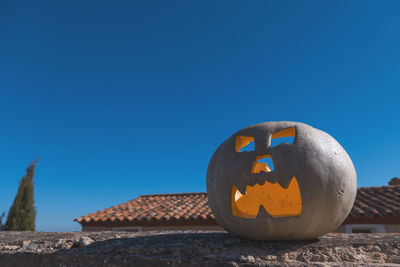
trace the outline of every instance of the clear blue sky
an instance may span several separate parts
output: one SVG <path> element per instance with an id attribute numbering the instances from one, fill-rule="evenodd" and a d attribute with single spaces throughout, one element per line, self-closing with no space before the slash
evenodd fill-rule
<path id="1" fill-rule="evenodd" d="M 208 161 L 218 145 L 236 131 L 250 124 L 274 120 L 290 120 L 304 122 L 329 133 L 340 142 L 350 155 L 357 170 L 359 186 L 385 186 L 391 177 L 400 176 L 400 1 L 63 1 L 0 1 L 0 211 L 8 211 L 27 166 L 35 157 L 39 158 L 35 180 L 35 195 L 37 210 L 37 229 L 46 231 L 81 230 L 74 218 L 132 199 L 141 194 L 205 191 L 205 178 Z"/>

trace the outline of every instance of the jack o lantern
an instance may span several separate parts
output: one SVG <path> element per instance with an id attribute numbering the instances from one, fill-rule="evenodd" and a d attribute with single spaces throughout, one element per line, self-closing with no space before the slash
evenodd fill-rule
<path id="1" fill-rule="evenodd" d="M 335 230 L 345 219 L 351 210 L 357 193 L 356 172 L 350 157 L 338 142 L 328 134 L 303 123 L 295 122 L 266 122 L 249 126 L 237 132 L 220 145 L 211 158 L 207 172 L 207 191 L 209 205 L 218 223 L 226 230 L 241 237 L 260 240 L 299 240 L 312 239 Z"/>

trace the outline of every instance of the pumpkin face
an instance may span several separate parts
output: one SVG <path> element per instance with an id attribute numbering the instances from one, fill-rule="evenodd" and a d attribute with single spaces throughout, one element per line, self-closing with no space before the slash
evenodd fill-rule
<path id="1" fill-rule="evenodd" d="M 207 173 L 207 184 L 208 202 L 218 223 L 226 230 L 242 237 L 261 240 L 299 240 L 315 238 L 328 232 L 333 231 L 342 223 L 349 213 L 353 205 L 357 190 L 356 173 L 350 157 L 335 139 L 326 133 L 305 124 L 296 122 L 267 122 L 246 127 L 227 139 L 216 151 L 210 161 Z"/>

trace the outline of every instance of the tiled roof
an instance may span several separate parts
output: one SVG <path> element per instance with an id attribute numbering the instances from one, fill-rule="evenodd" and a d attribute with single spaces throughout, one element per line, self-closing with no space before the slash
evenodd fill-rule
<path id="1" fill-rule="evenodd" d="M 369 218 L 376 217 L 400 217 L 400 186 L 382 186 L 378 187 L 362 187 L 358 189 L 356 200 L 351 212 L 349 216 L 354 218 L 363 217 Z"/>
<path id="2" fill-rule="evenodd" d="M 198 222 L 211 221 L 215 222 L 215 219 L 208 205 L 207 193 L 179 193 L 177 194 L 166 194 L 142 195 L 137 198 L 115 206 L 86 215 L 76 219 L 79 223 L 98 222 L 107 222 L 125 221 L 136 222 L 141 221 L 145 222 L 154 221 L 185 221 L 190 220 Z"/>
<path id="3" fill-rule="evenodd" d="M 204 222 L 215 222 L 215 218 L 209 207 L 206 193 L 182 193 L 178 194 L 166 194 L 142 195 L 137 198 L 115 206 L 86 215 L 76 219 L 79 223 L 126 222 L 165 222 L 166 225 L 172 222 L 184 222 L 194 221 L 199 223 Z M 400 186 L 383 186 L 379 187 L 363 187 L 359 188 L 354 206 L 348 219 L 361 218 L 374 218 L 395 217 L 400 218 Z"/>

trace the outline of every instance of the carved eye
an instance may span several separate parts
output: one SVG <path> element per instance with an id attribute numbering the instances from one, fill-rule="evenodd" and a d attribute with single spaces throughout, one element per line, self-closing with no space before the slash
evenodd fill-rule
<path id="1" fill-rule="evenodd" d="M 242 136 L 238 136 L 236 137 L 235 150 L 236 152 L 251 151 L 252 151 L 255 149 L 254 142 L 254 138 L 252 137 Z"/>
<path id="2" fill-rule="evenodd" d="M 295 128 L 293 127 L 291 128 L 287 128 L 279 131 L 272 134 L 271 139 L 271 143 L 270 147 L 278 146 L 279 145 L 283 143 L 292 144 L 293 144 L 295 135 Z"/>

